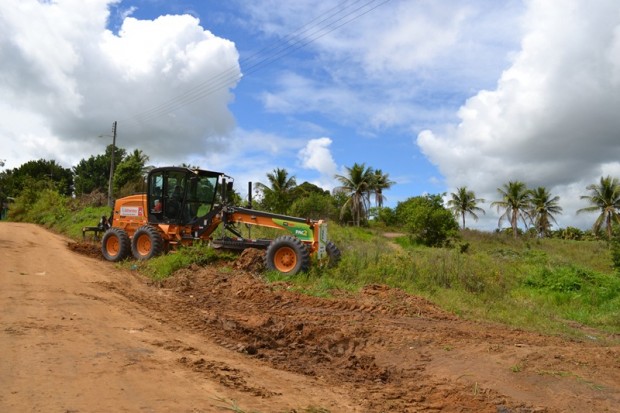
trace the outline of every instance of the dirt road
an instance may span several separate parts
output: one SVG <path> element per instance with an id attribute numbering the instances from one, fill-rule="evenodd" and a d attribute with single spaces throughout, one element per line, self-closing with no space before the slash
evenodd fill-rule
<path id="1" fill-rule="evenodd" d="M 438 309 L 425 300 L 379 285 L 368 286 L 359 296 L 325 299 L 299 295 L 283 284 L 269 285 L 249 272 L 229 267 L 197 268 L 181 271 L 162 285 L 153 285 L 136 273 L 119 269 L 114 265 L 67 249 L 67 240 L 32 225 L 1 222 L 0 231 L 0 412 L 216 412 L 221 411 L 266 412 L 593 412 L 620 412 L 620 339 L 592 332 L 583 342 L 544 336 L 487 324 L 467 322 Z"/>

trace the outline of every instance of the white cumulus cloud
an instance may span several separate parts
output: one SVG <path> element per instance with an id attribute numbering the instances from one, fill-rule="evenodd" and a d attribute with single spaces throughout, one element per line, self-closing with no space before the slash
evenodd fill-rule
<path id="1" fill-rule="evenodd" d="M 545 186 L 559 196 L 565 214 L 557 217 L 561 226 L 571 225 L 590 226 L 594 216 L 575 215 L 576 210 L 587 205 L 578 196 L 586 194 L 585 186 L 597 182 L 601 175 L 620 170 L 620 115 L 620 45 L 620 3 L 614 0 L 603 0 L 592 3 L 578 0 L 566 0 L 560 8 L 557 3 L 540 0 L 526 2 L 528 8 L 523 18 L 524 38 L 511 66 L 503 72 L 495 89 L 481 91 L 467 101 L 458 112 L 460 123 L 422 132 L 417 136 L 417 143 L 423 152 L 441 171 L 449 188 L 466 185 L 478 195 L 490 201 L 499 199 L 496 189 L 511 180 L 522 180 L 530 187 Z"/>
<path id="2" fill-rule="evenodd" d="M 219 138 L 235 128 L 234 119 L 227 106 L 233 98 L 229 90 L 235 87 L 240 76 L 237 50 L 231 41 L 218 37 L 201 27 L 198 19 L 188 15 L 162 16 L 154 20 L 137 20 L 127 14 L 117 34 L 106 28 L 109 12 L 108 8 L 116 0 L 58 0 L 50 3 L 33 0 L 7 0 L 0 3 L 0 92 L 4 99 L 0 109 L 0 145 L 9 149 L 0 156 L 7 161 L 7 167 L 16 167 L 36 154 L 61 161 L 69 166 L 93 154 L 101 153 L 110 140 L 97 138 L 110 133 L 113 120 L 118 122 L 118 145 L 128 149 L 141 149 L 154 160 L 178 164 L 185 162 L 190 154 L 225 150 Z M 34 144 L 38 147 L 34 152 L 29 146 Z M 23 122 L 36 126 L 27 128 Z"/>
<path id="3" fill-rule="evenodd" d="M 309 140 L 305 147 L 299 151 L 298 157 L 303 168 L 315 170 L 320 173 L 320 177 L 314 183 L 322 188 L 332 190 L 335 184 L 334 176 L 337 172 L 337 165 L 333 158 L 329 147 L 332 143 L 331 139 L 327 137 L 316 138 Z"/>

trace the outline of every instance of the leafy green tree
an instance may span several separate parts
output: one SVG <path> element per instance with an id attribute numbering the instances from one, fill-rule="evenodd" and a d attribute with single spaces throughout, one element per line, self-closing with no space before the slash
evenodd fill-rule
<path id="1" fill-rule="evenodd" d="M 109 180 L 112 152 L 113 146 L 108 144 L 105 154 L 93 155 L 86 159 L 82 159 L 77 165 L 73 167 L 73 171 L 75 184 L 75 194 L 79 196 L 97 191 L 107 193 Z M 127 151 L 123 148 L 115 147 L 114 155 L 115 157 L 115 165 L 119 165 L 125 157 Z"/>
<path id="2" fill-rule="evenodd" d="M 385 196 L 383 195 L 383 191 L 391 188 L 396 182 L 389 180 L 389 174 L 385 173 L 380 169 L 375 169 L 371 186 L 372 193 L 373 191 L 375 195 L 375 203 L 378 208 L 382 208 L 385 200 Z"/>
<path id="3" fill-rule="evenodd" d="M 579 198 L 586 200 L 593 205 L 578 210 L 577 213 L 590 212 L 601 212 L 593 226 L 593 231 L 598 235 L 604 223 L 607 233 L 608 239 L 612 239 L 612 227 L 614 223 L 620 223 L 620 217 L 619 213 L 620 205 L 620 181 L 616 178 L 609 176 L 606 177 L 601 177 L 599 184 L 592 184 L 585 187 L 589 191 L 589 195 L 584 195 Z"/>
<path id="4" fill-rule="evenodd" d="M 427 246 L 438 247 L 445 245 L 452 237 L 456 236 L 459 226 L 452 212 L 443 206 L 442 195 L 427 195 L 410 198 L 403 202 L 399 202 L 395 209 L 397 220 L 408 231 L 413 242 L 419 243 Z"/>
<path id="5" fill-rule="evenodd" d="M 103 155 L 99 155 L 97 156 L 92 156 L 87 159 L 82 159 L 73 169 L 75 184 L 75 194 L 79 196 L 92 193 L 93 191 L 98 190 L 101 192 L 106 192 L 107 190 L 109 175 L 110 159 Z"/>
<path id="6" fill-rule="evenodd" d="M 372 207 L 369 211 L 369 215 L 378 223 L 382 224 L 386 226 L 392 226 L 397 224 L 396 217 L 394 209 L 387 207 Z"/>
<path id="7" fill-rule="evenodd" d="M 6 170 L 1 172 L 0 173 L 0 202 L 6 202 L 9 197 L 14 197 L 18 192 L 16 188 L 16 180 L 14 176 L 13 170 Z"/>
<path id="8" fill-rule="evenodd" d="M 346 215 L 346 209 L 350 211 L 356 225 L 359 226 L 362 221 L 367 219 L 367 213 L 370 202 L 370 195 L 373 190 L 374 172 L 371 167 L 366 167 L 365 163 L 360 164 L 356 163 L 351 167 L 346 167 L 347 175 L 335 175 L 335 178 L 342 184 L 334 190 L 343 193 L 347 195 L 347 200 L 341 210 L 341 219 Z"/>
<path id="9" fill-rule="evenodd" d="M 311 194 L 330 195 L 330 192 L 327 190 L 325 190 L 318 186 L 309 182 L 305 181 L 303 183 L 296 186 L 291 190 L 290 194 L 293 202 L 300 198 L 308 196 Z"/>
<path id="10" fill-rule="evenodd" d="M 551 224 L 552 222 L 557 224 L 554 214 L 562 214 L 562 207 L 558 204 L 560 197 L 558 196 L 552 196 L 546 187 L 539 187 L 530 191 L 531 210 L 530 213 L 534 221 L 535 229 L 539 236 L 544 237 L 550 235 Z"/>
<path id="11" fill-rule="evenodd" d="M 341 222 L 353 222 L 353 216 L 350 209 L 345 207 L 345 205 L 349 200 L 349 195 L 337 189 L 334 189 L 331 194 L 334 204 L 339 212 L 336 219 Z"/>
<path id="12" fill-rule="evenodd" d="M 462 228 L 465 229 L 465 216 L 469 214 L 477 221 L 478 217 L 477 212 L 485 213 L 484 209 L 477 206 L 478 203 L 485 202 L 484 199 L 477 198 L 474 192 L 470 190 L 465 186 L 457 188 L 456 193 L 451 193 L 451 199 L 446 203 L 456 217 L 460 217 L 462 220 Z"/>
<path id="13" fill-rule="evenodd" d="M 297 186 L 295 177 L 289 175 L 286 169 L 277 168 L 272 171 L 273 172 L 267 173 L 268 185 L 258 182 L 256 185 L 257 190 L 262 193 L 262 199 L 260 202 L 261 206 L 265 209 L 272 212 L 283 214 L 287 213 L 291 201 L 293 189 Z"/>
<path id="14" fill-rule="evenodd" d="M 292 204 L 290 208 L 290 214 L 298 217 L 314 219 L 338 219 L 338 210 L 334 199 L 328 194 L 312 192 L 307 195 L 296 199 Z"/>
<path id="15" fill-rule="evenodd" d="M 149 158 L 149 157 L 140 150 L 136 149 L 122 160 L 115 169 L 113 182 L 115 192 L 119 197 L 128 195 L 141 190 L 144 184 L 144 180 L 146 172 L 145 165 Z"/>
<path id="16" fill-rule="evenodd" d="M 496 207 L 498 212 L 503 209 L 504 213 L 499 217 L 498 226 L 500 225 L 502 220 L 507 220 L 510 224 L 512 229 L 513 237 L 517 239 L 518 233 L 518 222 L 520 218 L 527 228 L 527 221 L 530 217 L 529 212 L 531 208 L 531 193 L 523 182 L 519 181 L 510 181 L 497 190 L 503 199 L 492 202 L 491 205 Z"/>
<path id="17" fill-rule="evenodd" d="M 6 196 L 12 197 L 16 197 L 27 187 L 26 182 L 30 185 L 34 182 L 49 182 L 52 188 L 56 189 L 61 195 L 68 196 L 72 195 L 73 187 L 73 175 L 70 169 L 62 167 L 53 160 L 48 160 L 41 159 L 34 161 L 29 161 L 16 168 L 0 173 L 0 184 Z"/>

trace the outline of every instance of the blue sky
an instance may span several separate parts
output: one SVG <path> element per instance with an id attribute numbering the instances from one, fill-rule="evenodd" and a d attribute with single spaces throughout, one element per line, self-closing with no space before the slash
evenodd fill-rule
<path id="1" fill-rule="evenodd" d="M 499 215 L 488 204 L 497 198 L 496 189 L 510 180 L 522 180 L 530 186 L 545 186 L 560 197 L 564 212 L 557 224 L 588 227 L 595 217 L 574 214 L 584 203 L 585 187 L 603 175 L 620 176 L 620 116 L 620 5 L 616 0 L 550 2 L 542 0 L 435 0 L 264 1 L 62 0 L 6 0 L 0 6 L 0 48 L 0 156 L 11 169 L 30 159 L 54 159 L 66 167 L 104 150 L 113 120 L 118 122 L 118 144 L 130 150 L 142 149 L 156 165 L 188 163 L 229 173 L 243 191 L 248 180 L 264 182 L 266 173 L 277 167 L 285 168 L 301 182 L 310 181 L 331 190 L 337 184 L 333 176 L 357 161 L 381 170 L 397 183 L 386 193 L 388 206 L 420 194 L 450 192 L 465 185 L 487 200 L 485 217 L 470 227 L 495 229 Z"/>

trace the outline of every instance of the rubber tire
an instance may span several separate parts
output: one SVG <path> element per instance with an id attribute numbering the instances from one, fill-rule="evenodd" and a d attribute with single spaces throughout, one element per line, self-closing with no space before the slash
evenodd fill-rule
<path id="1" fill-rule="evenodd" d="M 268 270 L 277 271 L 286 275 L 295 275 L 301 272 L 307 272 L 310 267 L 310 254 L 308 248 L 296 237 L 288 236 L 281 236 L 273 240 L 267 249 L 265 257 L 265 265 Z"/>
<path id="2" fill-rule="evenodd" d="M 164 244 L 162 236 L 156 228 L 148 225 L 145 225 L 138 228 L 134 234 L 131 243 L 131 250 L 134 257 L 138 260 L 146 260 L 162 254 L 164 248 Z"/>
<path id="3" fill-rule="evenodd" d="M 107 261 L 118 262 L 126 258 L 131 253 L 131 243 L 128 234 L 123 229 L 112 227 L 105 232 L 102 238 L 102 254 Z"/>
<path id="4" fill-rule="evenodd" d="M 329 268 L 335 267 L 340 261 L 341 259 L 341 253 L 337 246 L 331 241 L 329 241 L 326 245 L 326 251 L 328 258 L 328 264 L 327 264 Z"/>

